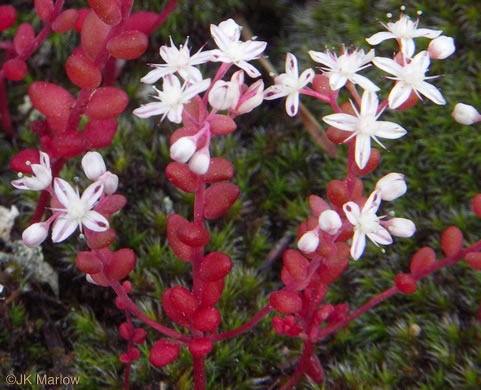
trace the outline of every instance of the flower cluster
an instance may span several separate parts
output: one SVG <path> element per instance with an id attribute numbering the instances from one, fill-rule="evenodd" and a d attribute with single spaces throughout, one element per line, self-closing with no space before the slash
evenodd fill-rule
<path id="1" fill-rule="evenodd" d="M 49 155 L 43 152 L 39 152 L 40 159 L 39 164 L 35 163 L 30 164 L 33 172 L 33 177 L 25 177 L 12 181 L 12 185 L 18 189 L 38 191 L 45 190 L 49 192 L 52 198 L 50 210 L 54 213 L 45 221 L 32 224 L 23 232 L 22 238 L 26 245 L 30 247 L 38 246 L 47 238 L 50 226 L 52 224 L 52 241 L 56 243 L 65 241 L 78 227 L 81 233 L 88 231 L 93 232 L 105 232 L 109 227 L 109 220 L 100 212 L 102 203 L 108 202 L 108 196 L 113 194 L 118 186 L 118 177 L 107 170 L 102 156 L 97 152 L 89 152 L 82 158 L 82 167 L 87 178 L 93 181 L 80 196 L 78 187 L 74 189 L 68 182 L 58 177 L 52 178 Z"/>

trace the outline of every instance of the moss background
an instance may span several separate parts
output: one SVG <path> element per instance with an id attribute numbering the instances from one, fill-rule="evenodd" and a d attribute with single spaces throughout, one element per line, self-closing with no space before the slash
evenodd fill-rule
<path id="1" fill-rule="evenodd" d="M 177 44 L 183 42 L 188 34 L 194 51 L 205 42 L 212 48 L 208 25 L 234 16 L 243 15 L 258 38 L 269 42 L 266 53 L 279 71 L 283 69 L 286 50 L 298 56 L 300 69 L 314 66 L 306 51 L 345 46 L 369 49 L 364 39 L 383 28 L 377 23 L 389 11 L 397 21 L 400 5 L 394 1 L 184 0 L 151 39 L 149 50 L 141 59 L 127 62 L 117 83 L 128 92 L 131 104 L 119 120 L 119 129 L 112 146 L 102 151 L 109 168 L 121 177 L 119 192 L 128 197 L 128 205 L 112 222 L 119 235 L 114 247 L 131 247 L 137 252 L 137 265 L 131 275 L 136 303 L 151 317 L 169 324 L 159 305 L 162 291 L 176 284 L 191 285 L 190 266 L 176 259 L 166 243 L 165 225 L 167 216 L 173 212 L 191 216 L 194 198 L 172 187 L 162 172 L 169 161 L 167 139 L 176 127 L 166 121 L 159 126 L 156 120 L 139 120 L 129 113 L 146 100 L 145 91 L 139 80 L 148 70 L 147 63 L 159 62 L 157 49 L 172 36 Z M 333 303 L 347 302 L 354 309 L 392 284 L 395 273 L 408 271 L 410 257 L 417 248 L 431 244 L 441 257 L 439 238 L 444 227 L 455 224 L 464 232 L 466 245 L 478 241 L 481 223 L 470 210 L 470 198 L 480 190 L 480 129 L 459 125 L 449 117 L 453 107 L 459 101 L 481 107 L 481 4 L 477 1 L 426 0 L 405 2 L 409 16 L 422 9 L 421 27 L 440 29 L 456 40 L 456 56 L 433 64 L 429 75 L 443 75 L 436 83 L 449 104 L 438 107 L 428 101 L 407 111 L 386 113 L 382 118 L 399 123 L 409 131 L 401 140 L 386 142 L 390 152 L 382 152 L 381 164 L 364 182 L 368 192 L 380 176 L 392 171 L 405 173 L 408 184 L 408 194 L 383 209 L 414 220 L 418 230 L 413 239 L 400 239 L 383 254 L 370 244 L 360 262 L 351 262 L 348 270 L 329 290 L 326 301 Z M 307 198 L 310 193 L 325 196 L 327 181 L 345 176 L 346 147 L 338 147 L 339 158 L 331 160 L 310 138 L 300 121 L 286 116 L 282 101 L 269 102 L 237 121 L 239 128 L 234 134 L 213 140 L 212 155 L 225 157 L 234 163 L 236 173 L 233 181 L 241 188 L 242 195 L 226 216 L 208 223 L 212 238 L 207 251 L 222 250 L 231 256 L 235 264 L 218 307 L 223 314 L 221 330 L 230 329 L 243 323 L 268 301 L 268 293 L 280 287 L 281 260 L 267 261 L 270 250 L 282 241 L 294 248 L 298 223 L 308 215 Z M 393 297 L 317 346 L 317 353 L 326 371 L 325 385 L 315 385 L 303 378 L 298 389 L 479 389 L 481 385 L 481 328 L 475 320 L 481 296 L 481 274 L 461 263 L 426 278 L 413 295 Z M 59 274 L 59 296 L 17 263 L 0 264 L 0 282 L 7 287 L 0 305 L 0 381 L 10 372 L 74 375 L 80 377 L 79 389 L 122 389 L 123 367 L 117 356 L 126 350 L 126 342 L 119 337 L 117 327 L 125 318 L 114 306 L 112 291 L 88 284 L 74 265 L 76 251 L 84 249 L 84 243 L 72 237 L 64 245 L 43 245 L 44 260 Z M 247 335 L 217 344 L 207 360 L 208 389 L 276 389 L 294 369 L 302 343 L 273 333 L 269 316 Z M 39 144 L 37 137 L 27 127 L 33 111 L 21 109 L 29 82 L 40 80 L 59 82 L 74 93 L 78 91 L 66 78 L 63 63 L 80 40 L 76 31 L 63 35 L 53 34 L 28 62 L 30 73 L 24 82 L 7 83 L 9 103 L 18 138 L 12 141 L 0 132 L 0 205 L 16 205 L 21 211 L 12 236 L 17 240 L 28 223 L 38 194 L 14 191 L 9 183 L 14 177 L 7 164 L 16 151 Z M 148 363 L 148 350 L 159 336 L 150 331 L 146 345 L 141 345 L 141 359 L 134 364 L 131 376 L 132 389 L 166 388 L 189 389 L 193 387 L 190 355 L 184 350 L 176 362 L 159 370 Z M 39 32 L 41 24 L 32 12 L 32 1 L 13 0 L 19 14 L 17 24 L 29 20 Z M 302 100 L 317 118 L 330 112 L 328 108 L 304 96 Z M 79 157 L 65 167 L 61 176 L 71 180 L 81 174 Z M 167 1 L 137 0 L 135 9 L 161 10 Z M 386 42 L 376 49 L 378 55 L 389 56 L 396 46 Z M 377 83 L 390 86 L 373 68 L 364 72 Z M 14 36 L 14 27 L 3 33 L 2 40 Z M 426 48 L 426 40 L 416 40 L 417 48 Z M 66 2 L 68 6 L 85 6 L 86 2 Z M 2 243 L 1 250 L 7 252 L 11 249 Z"/>

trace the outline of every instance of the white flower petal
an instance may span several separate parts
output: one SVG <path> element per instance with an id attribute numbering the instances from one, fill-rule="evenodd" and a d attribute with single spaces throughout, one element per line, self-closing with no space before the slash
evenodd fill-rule
<path id="1" fill-rule="evenodd" d="M 378 246 L 381 245 L 388 245 L 392 244 L 393 241 L 391 236 L 388 230 L 387 230 L 381 226 L 380 225 L 378 229 L 376 232 L 372 233 L 368 233 L 367 235 L 372 242 Z"/>
<path id="2" fill-rule="evenodd" d="M 89 185 L 84 191 L 81 197 L 81 201 L 85 203 L 87 205 L 88 209 L 91 209 L 99 199 L 103 192 L 104 187 L 100 180 Z"/>
<path id="3" fill-rule="evenodd" d="M 351 201 L 349 201 L 343 205 L 343 210 L 349 222 L 355 227 L 358 223 L 361 213 L 359 206 L 355 203 Z"/>
<path id="4" fill-rule="evenodd" d="M 397 124 L 392 122 L 386 121 L 377 121 L 378 127 L 376 130 L 375 135 L 378 137 L 390 139 L 397 139 L 404 136 L 408 132 L 404 128 Z"/>
<path id="5" fill-rule="evenodd" d="M 384 32 L 379 32 L 366 39 L 367 42 L 371 45 L 377 45 L 385 40 L 395 38 L 394 34 L 390 32 L 382 31 Z"/>
<path id="6" fill-rule="evenodd" d="M 330 72 L 329 78 L 329 82 L 330 88 L 334 91 L 338 90 L 344 86 L 348 80 L 346 76 L 340 73 Z"/>
<path id="7" fill-rule="evenodd" d="M 398 81 L 393 88 L 390 93 L 388 99 L 390 108 L 395 109 L 402 105 L 403 103 L 407 101 L 413 90 L 411 86 L 402 81 Z"/>
<path id="8" fill-rule="evenodd" d="M 331 114 L 323 117 L 322 120 L 328 124 L 332 126 L 341 130 L 350 131 L 355 131 L 359 123 L 359 118 L 355 117 L 355 116 L 343 113 L 338 113 L 334 114 Z"/>
<path id="9" fill-rule="evenodd" d="M 394 218 L 384 223 L 385 224 L 390 233 L 395 236 L 405 238 L 411 237 L 415 233 L 416 229 L 415 224 L 411 220 L 404 218 Z"/>
<path id="10" fill-rule="evenodd" d="M 365 234 L 362 233 L 356 230 L 355 229 L 354 234 L 352 240 L 351 250 L 350 252 L 353 259 L 357 261 L 361 256 L 364 250 L 366 245 L 366 241 Z"/>
<path id="11" fill-rule="evenodd" d="M 366 165 L 368 161 L 370 156 L 371 146 L 371 137 L 363 134 L 359 134 L 356 136 L 355 147 L 355 159 L 356 163 L 360 169 L 363 169 Z"/>
<path id="12" fill-rule="evenodd" d="M 380 68 L 382 70 L 395 76 L 399 76 L 402 72 L 403 67 L 390 58 L 380 57 L 375 57 L 372 61 L 376 67 Z"/>
<path id="13" fill-rule="evenodd" d="M 58 177 L 54 179 L 54 191 L 57 198 L 62 205 L 66 207 L 70 202 L 75 201 L 79 199 L 78 195 L 73 189 L 69 183 L 62 179 Z"/>
<path id="14" fill-rule="evenodd" d="M 296 115 L 297 115 L 298 111 L 299 103 L 299 94 L 297 93 L 288 94 L 285 104 L 287 114 L 292 117 Z"/>
<path id="15" fill-rule="evenodd" d="M 434 86 L 433 85 L 423 81 L 417 88 L 418 91 L 434 103 L 438 105 L 444 105 L 447 103 L 446 102 L 440 91 Z"/>
<path id="16" fill-rule="evenodd" d="M 78 222 L 72 219 L 67 218 L 62 215 L 57 218 L 53 225 L 52 230 L 52 241 L 55 243 L 61 242 L 68 238 L 78 227 Z"/>
<path id="17" fill-rule="evenodd" d="M 109 223 L 107 219 L 102 215 L 94 210 L 89 210 L 86 214 L 82 219 L 82 224 L 88 229 L 93 231 L 98 232 L 106 231 L 109 227 Z"/>

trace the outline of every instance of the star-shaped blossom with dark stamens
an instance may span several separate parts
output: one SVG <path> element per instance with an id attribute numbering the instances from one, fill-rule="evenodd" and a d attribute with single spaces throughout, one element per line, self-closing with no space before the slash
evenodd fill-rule
<path id="1" fill-rule="evenodd" d="M 355 144 L 355 159 L 356 163 L 360 169 L 364 168 L 369 160 L 371 148 L 371 137 L 382 147 L 386 149 L 384 145 L 377 138 L 397 139 L 403 136 L 408 132 L 404 128 L 397 124 L 392 122 L 378 120 L 383 111 L 378 112 L 378 107 L 379 103 L 377 95 L 373 92 L 365 91 L 362 96 L 360 113 L 352 102 L 351 103 L 356 115 L 352 115 L 344 113 L 337 113 L 325 116 L 322 119 L 327 123 L 335 128 L 354 133 L 344 141 L 348 142 L 351 138 L 356 137 Z"/>
<path id="2" fill-rule="evenodd" d="M 441 105 L 445 105 L 446 101 L 438 89 L 425 81 L 439 76 L 425 76 L 430 64 L 430 59 L 428 51 L 423 51 L 419 53 L 403 66 L 390 58 L 376 57 L 373 59 L 373 63 L 382 70 L 395 76 L 390 78 L 397 81 L 390 93 L 388 98 L 389 102 L 389 107 L 394 109 L 402 105 L 409 97 L 413 91 L 422 100 L 421 95 L 423 95 L 436 104 Z"/>

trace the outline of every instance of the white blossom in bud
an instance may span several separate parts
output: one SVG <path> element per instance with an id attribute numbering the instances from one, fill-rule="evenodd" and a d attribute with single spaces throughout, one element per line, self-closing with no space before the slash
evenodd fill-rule
<path id="1" fill-rule="evenodd" d="M 207 149 L 202 149 L 198 151 L 192 156 L 192 157 L 189 162 L 189 167 L 191 171 L 199 175 L 201 175 L 205 174 L 208 170 L 210 163 L 210 155 Z"/>
<path id="2" fill-rule="evenodd" d="M 4 290 L 4 287 L 1 283 L 0 285 L 0 294 L 2 294 Z"/>
<path id="3" fill-rule="evenodd" d="M 236 106 L 239 100 L 240 94 L 240 86 L 237 82 L 233 81 L 227 82 L 222 80 L 218 80 L 214 85 L 210 91 L 208 97 L 209 102 L 212 107 L 218 110 L 225 110 L 233 106 Z"/>
<path id="4" fill-rule="evenodd" d="M 320 214 L 319 219 L 319 225 L 320 229 L 326 232 L 331 235 L 336 234 L 341 227 L 342 223 L 341 219 L 337 212 L 333 210 L 325 210 Z"/>
<path id="5" fill-rule="evenodd" d="M 25 176 L 19 179 L 12 181 L 11 183 L 15 188 L 23 190 L 28 190 L 39 191 L 43 190 L 48 187 L 51 183 L 52 179 L 52 174 L 50 164 L 50 160 L 48 154 L 40 151 L 40 164 L 31 164 L 31 168 L 33 172 L 33 176 L 29 177 Z"/>
<path id="6" fill-rule="evenodd" d="M 429 43 L 428 49 L 429 55 L 431 59 L 444 59 L 448 57 L 454 53 L 456 49 L 455 47 L 454 40 L 452 37 L 445 36 L 441 36 L 436 38 Z"/>
<path id="7" fill-rule="evenodd" d="M 185 163 L 190 159 L 195 152 L 197 147 L 195 142 L 189 137 L 182 137 L 175 141 L 170 148 L 170 157 L 174 160 L 178 162 Z"/>
<path id="8" fill-rule="evenodd" d="M 106 166 L 103 158 L 99 152 L 93 151 L 94 152 L 89 152 L 85 154 L 81 161 L 81 164 L 85 174 L 90 180 L 95 181 L 102 175 L 106 172 Z"/>
<path id="9" fill-rule="evenodd" d="M 22 239 L 25 245 L 32 248 L 39 246 L 48 236 L 49 224 L 45 222 L 41 222 L 39 223 L 35 223 L 31 225 L 24 231 L 22 235 Z"/>
<path id="10" fill-rule="evenodd" d="M 98 283 L 94 281 L 94 280 L 90 274 L 86 274 L 86 280 L 90 283 L 91 283 L 95 285 L 99 285 Z"/>
<path id="11" fill-rule="evenodd" d="M 416 226 L 411 220 L 403 218 L 393 218 L 389 220 L 381 222 L 383 226 L 387 228 L 390 233 L 395 236 L 405 238 L 411 237 L 416 231 Z"/>
<path id="12" fill-rule="evenodd" d="M 262 104 L 264 97 L 264 84 L 262 80 L 259 80 L 249 86 L 248 88 L 240 98 L 237 105 L 234 109 L 238 114 L 244 114 L 250 112 L 255 108 Z"/>
<path id="13" fill-rule="evenodd" d="M 118 176 L 114 174 L 109 171 L 108 171 L 101 175 L 98 179 L 98 181 L 102 183 L 104 186 L 104 193 L 108 195 L 115 193 L 118 187 L 119 180 Z"/>
<path id="14" fill-rule="evenodd" d="M 452 117 L 459 123 L 465 125 L 471 125 L 477 122 L 481 121 L 481 114 L 473 106 L 461 103 L 456 104 L 452 113 Z"/>
<path id="15" fill-rule="evenodd" d="M 312 231 L 309 231 L 302 236 L 298 242 L 298 248 L 302 251 L 306 253 L 310 253 L 314 252 L 319 244 L 319 238 L 317 234 Z"/>
<path id="16" fill-rule="evenodd" d="M 381 199 L 385 201 L 391 201 L 405 194 L 407 190 L 407 186 L 403 174 L 393 172 L 386 175 L 379 180 L 376 184 L 376 190 L 381 194 Z"/>

